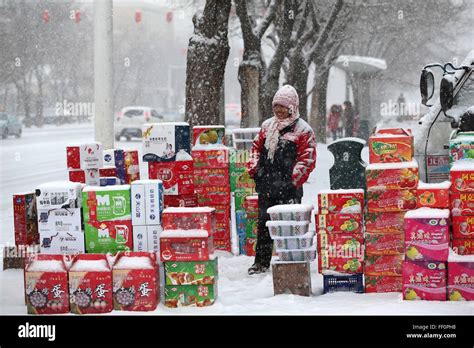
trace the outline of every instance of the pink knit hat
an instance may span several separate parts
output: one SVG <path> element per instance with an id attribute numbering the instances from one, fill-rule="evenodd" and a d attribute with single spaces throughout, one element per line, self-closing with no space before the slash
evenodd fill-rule
<path id="1" fill-rule="evenodd" d="M 290 85 L 284 85 L 275 93 L 272 104 L 272 107 L 275 107 L 275 105 L 281 105 L 287 107 L 288 109 L 292 110 L 292 114 L 299 114 L 299 98 L 296 89 Z"/>

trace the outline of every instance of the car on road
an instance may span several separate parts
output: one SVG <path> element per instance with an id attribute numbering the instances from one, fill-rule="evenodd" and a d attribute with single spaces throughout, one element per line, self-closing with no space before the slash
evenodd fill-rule
<path id="1" fill-rule="evenodd" d="M 159 114 L 156 109 L 150 107 L 134 106 L 122 108 L 115 121 L 115 140 L 120 141 L 122 137 L 125 137 L 128 142 L 133 137 L 138 138 L 142 138 L 142 126 L 146 123 L 164 122 L 164 118 L 163 115 Z"/>
<path id="2" fill-rule="evenodd" d="M 13 135 L 17 137 L 18 138 L 20 138 L 22 134 L 22 127 L 21 123 L 16 116 L 4 112 L 0 112 L 0 132 L 2 139 L 6 139 L 9 135 Z"/>

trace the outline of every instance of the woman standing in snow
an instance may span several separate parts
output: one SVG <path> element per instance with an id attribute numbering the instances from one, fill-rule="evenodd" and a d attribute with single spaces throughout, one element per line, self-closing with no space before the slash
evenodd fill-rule
<path id="1" fill-rule="evenodd" d="M 263 122 L 259 135 L 254 140 L 250 158 L 247 164 L 250 176 L 255 180 L 258 197 L 258 205 L 259 213 L 255 263 L 248 270 L 249 274 L 261 273 L 269 270 L 273 247 L 273 241 L 270 236 L 266 223 L 269 219 L 267 209 L 272 206 L 282 204 L 299 204 L 303 195 L 302 186 L 307 180 L 316 163 L 316 142 L 313 130 L 305 121 L 299 118 L 299 99 L 296 91 L 291 85 L 285 85 L 278 90 L 274 97 L 272 104 L 274 116 Z"/>

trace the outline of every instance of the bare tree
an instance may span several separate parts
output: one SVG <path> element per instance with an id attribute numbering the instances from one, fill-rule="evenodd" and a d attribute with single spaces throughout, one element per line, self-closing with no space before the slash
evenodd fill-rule
<path id="1" fill-rule="evenodd" d="M 203 12 L 195 14 L 193 18 L 194 28 L 194 33 L 189 41 L 187 57 L 186 86 L 186 100 L 185 113 L 186 121 L 192 125 L 215 124 L 219 123 L 219 106 L 226 62 L 229 54 L 229 46 L 227 37 L 228 29 L 228 22 L 231 5 L 231 0 L 220 1 L 214 0 L 207 0 Z"/>

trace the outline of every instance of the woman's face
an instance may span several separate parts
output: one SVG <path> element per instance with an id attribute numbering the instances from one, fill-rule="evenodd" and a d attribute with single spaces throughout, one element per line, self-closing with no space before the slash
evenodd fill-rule
<path id="1" fill-rule="evenodd" d="M 279 120 L 283 120 L 289 117 L 290 116 L 289 111 L 290 110 L 286 107 L 278 104 L 273 107 L 273 111 L 275 115 Z"/>

